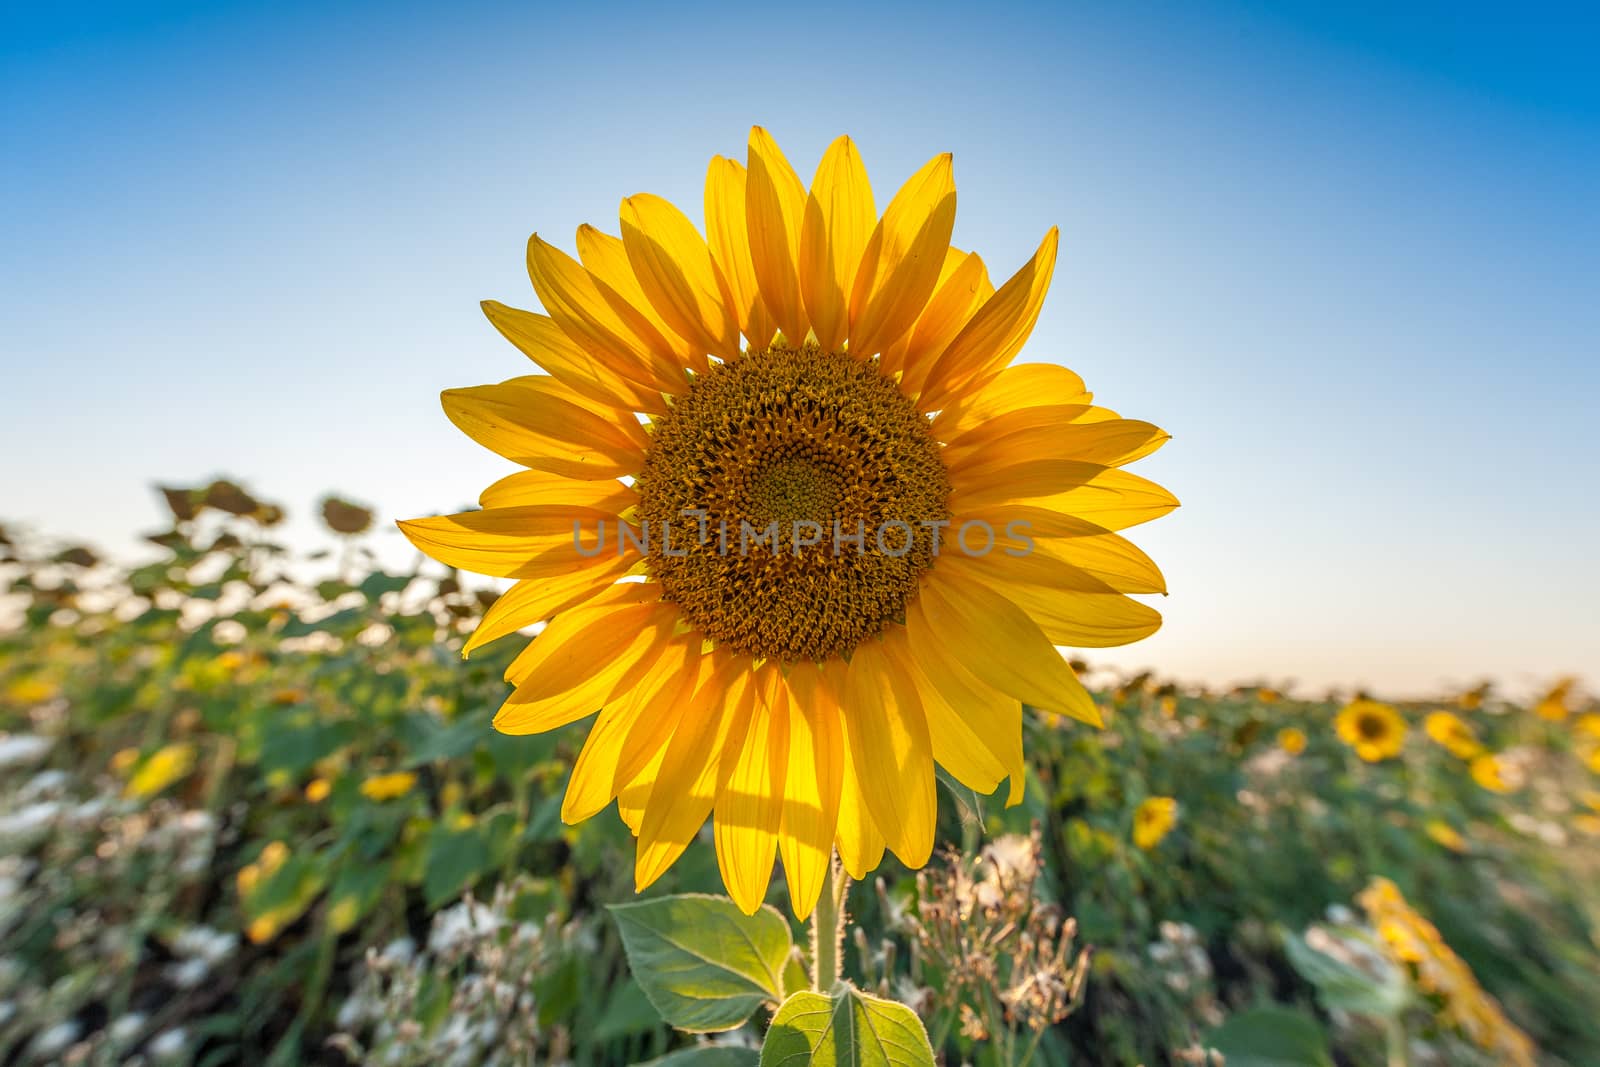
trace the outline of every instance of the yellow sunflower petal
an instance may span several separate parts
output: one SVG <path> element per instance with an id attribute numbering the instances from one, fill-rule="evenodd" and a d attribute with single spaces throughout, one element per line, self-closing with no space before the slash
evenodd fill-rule
<path id="1" fill-rule="evenodd" d="M 677 333 L 653 306 L 635 274 L 622 239 L 605 233 L 592 225 L 584 224 L 578 228 L 576 240 L 580 261 L 589 272 L 603 298 L 627 321 L 632 323 L 641 340 L 653 348 L 671 351 L 679 364 L 699 370 L 707 368 L 705 354 L 698 345 Z M 642 319 L 648 330 L 641 327 L 635 316 Z"/>
<path id="2" fill-rule="evenodd" d="M 884 642 L 866 641 L 853 650 L 846 678 L 845 718 L 851 750 L 872 769 L 858 780 L 875 823 L 885 836 L 889 848 L 909 867 L 920 867 L 927 861 L 933 846 L 936 803 L 934 767 L 927 722 L 912 682 L 897 669 L 882 645 L 890 640 L 904 642 L 904 628 L 896 627 Z"/>
<path id="3" fill-rule="evenodd" d="M 576 505 L 621 516 L 638 503 L 637 493 L 630 486 L 614 480 L 573 479 L 544 471 L 527 470 L 516 472 L 498 480 L 479 495 L 480 507 L 541 506 Z"/>
<path id="4" fill-rule="evenodd" d="M 664 746 L 657 750 L 650 763 L 633 778 L 619 789 L 616 799 L 618 815 L 636 838 L 641 826 L 644 812 L 665 759 L 666 751 Z"/>
<path id="5" fill-rule="evenodd" d="M 1065 367 L 1048 363 L 1025 363 L 1008 366 L 982 388 L 971 392 L 952 402 L 937 414 L 932 421 L 933 430 L 943 441 L 955 440 L 965 432 L 985 425 L 995 418 L 1016 411 L 1038 406 L 1075 406 L 1089 403 L 1091 398 L 1081 377 Z"/>
<path id="6" fill-rule="evenodd" d="M 507 681 L 525 689 L 524 698 L 558 692 L 573 685 L 575 679 L 584 678 L 581 663 L 583 634 L 597 635 L 614 630 L 625 636 L 636 636 L 649 629 L 672 637 L 682 620 L 681 611 L 676 604 L 662 599 L 660 586 L 649 582 L 623 582 L 611 586 L 582 605 L 563 612 L 507 666 L 504 676 Z M 536 676 L 553 666 L 559 675 L 542 681 Z M 660 609 L 660 616 L 649 616 L 642 613 L 645 608 Z"/>
<path id="7" fill-rule="evenodd" d="M 593 750 L 586 759 L 582 752 L 570 779 L 562 811 L 563 821 L 577 823 L 598 813 L 632 783 L 638 781 L 659 764 L 659 758 L 684 710 L 677 699 L 686 682 L 685 651 L 691 643 L 698 650 L 698 638 L 691 642 L 680 637 L 667 643 L 655 660 L 628 691 L 607 701 L 585 747 Z M 699 665 L 697 657 L 692 670 L 697 673 Z"/>
<path id="8" fill-rule="evenodd" d="M 772 341 L 778 327 L 761 299 L 750 248 L 746 210 L 747 171 L 736 161 L 716 155 L 708 168 L 705 192 L 705 211 L 708 246 L 728 285 L 740 327 L 753 348 L 766 348 Z"/>
<path id="9" fill-rule="evenodd" d="M 1047 434 L 1079 422 L 1092 407 L 1089 403 L 1023 407 L 995 415 L 984 423 L 964 428 L 959 432 L 946 437 L 945 455 L 951 465 L 960 462 L 960 458 L 971 452 L 988 453 L 1013 435 L 1026 432 Z M 1072 456 L 1071 458 L 1087 459 L 1092 457 Z"/>
<path id="10" fill-rule="evenodd" d="M 941 652 L 919 617 L 908 613 L 905 647 L 890 647 L 898 668 L 914 680 L 926 715 L 934 759 L 960 781 L 987 796 L 1003 778 L 1012 779 L 1008 806 L 1020 803 L 1024 779 L 1021 702 L 982 683 Z"/>
<path id="11" fill-rule="evenodd" d="M 711 813 L 722 781 L 732 769 L 734 758 L 724 754 L 741 750 L 754 694 L 749 684 L 750 662 L 747 657 L 721 652 L 712 654 L 714 662 L 708 677 L 699 687 L 667 747 L 639 828 L 635 875 L 636 891 L 647 888 L 678 859 Z"/>
<path id="12" fill-rule="evenodd" d="M 1026 502 L 1038 507 L 1083 517 L 1108 530 L 1120 530 L 1158 518 L 1179 506 L 1178 500 L 1162 486 L 1129 472 L 1087 464 L 1060 464 L 1049 468 L 1023 471 L 1024 476 L 998 482 L 971 485 L 950 495 L 950 509 L 956 514 L 973 514 L 993 506 Z"/>
<path id="13" fill-rule="evenodd" d="M 1100 492 L 1108 490 L 1123 496 L 1136 486 L 1176 504 L 1171 496 L 1150 482 L 1105 478 L 1106 472 L 1149 454 L 1168 440 L 1167 434 L 1145 424 L 1125 426 L 1126 419 L 1073 427 L 1089 433 L 1072 435 L 1070 444 L 1077 444 L 1079 452 L 1117 461 L 1108 464 L 1071 458 L 1058 454 L 1030 455 L 1020 443 L 1001 444 L 978 457 L 959 458 L 949 469 L 953 507 L 957 500 L 963 513 L 989 504 L 1053 498 L 1045 507 L 1086 515 L 1082 508 L 1060 502 L 1067 491 L 1094 484 Z M 1099 493 L 1079 494 L 1085 501 Z M 1063 450 L 1067 445 L 1051 445 L 1054 450 Z M 1113 529 L 1109 522 L 1096 518 L 1101 524 Z"/>
<path id="14" fill-rule="evenodd" d="M 949 249 L 945 271 L 934 294 L 905 341 L 899 361 L 903 368 L 902 385 L 908 395 L 920 395 L 929 373 L 937 359 L 966 325 L 974 313 L 995 293 L 985 265 L 980 256 Z"/>
<path id="15" fill-rule="evenodd" d="M 1152 424 L 1137 420 L 1116 419 L 1098 422 L 1029 426 L 1014 430 L 974 456 L 958 451 L 950 461 L 953 487 L 958 479 L 971 483 L 983 483 L 1003 476 L 1003 472 L 1033 464 L 1058 460 L 1086 463 L 1107 467 L 1120 467 L 1152 454 L 1170 439 L 1170 435 Z"/>
<path id="16" fill-rule="evenodd" d="M 819 345 L 826 351 L 840 351 L 849 329 L 849 303 L 856 270 L 877 217 L 867 172 L 850 137 L 840 137 L 829 147 L 818 166 L 804 210 L 798 257 L 798 272 L 803 303 Z"/>
<path id="17" fill-rule="evenodd" d="M 803 663 L 792 668 L 789 678 L 789 760 L 779 832 L 779 853 L 784 866 L 793 910 L 797 919 L 806 920 L 818 900 L 831 861 L 838 814 L 843 745 L 838 710 L 823 688 L 816 665 Z"/>
<path id="18" fill-rule="evenodd" d="M 625 699 L 644 709 L 627 737 L 619 757 L 617 770 L 618 788 L 636 776 L 668 742 L 688 708 L 689 698 L 699 686 L 703 667 L 702 640 L 698 634 L 688 634 L 670 642 L 656 666 Z"/>
<path id="19" fill-rule="evenodd" d="M 606 300 L 588 271 L 566 254 L 541 240 L 536 234 L 529 240 L 527 261 L 530 278 L 544 308 L 571 340 L 604 366 L 655 391 L 676 395 L 688 385 L 683 370 L 669 350 L 653 348 L 641 339 L 635 327 L 646 321 L 640 313 L 625 318 Z"/>
<path id="20" fill-rule="evenodd" d="M 503 732 L 529 733 L 554 728 L 536 720 L 534 711 L 546 701 L 567 693 L 593 694 L 589 708 L 574 719 L 598 709 L 605 700 L 637 681 L 642 671 L 654 667 L 661 648 L 676 630 L 682 614 L 677 605 L 660 599 L 660 588 L 652 583 L 628 582 L 613 585 L 581 605 L 562 612 L 506 667 L 505 678 L 517 687 L 497 717 L 495 726 Z M 595 650 L 593 661 L 587 659 L 589 649 Z"/>
<path id="21" fill-rule="evenodd" d="M 442 395 L 443 408 L 451 421 L 478 443 L 504 457 L 528 467 L 579 479 L 615 478 L 636 473 L 642 465 L 644 450 L 619 419 L 610 423 L 573 401 L 570 392 L 553 378 L 525 377 L 494 385 L 447 390 Z"/>
<path id="22" fill-rule="evenodd" d="M 1058 244 L 1058 231 L 1053 226 L 1032 258 L 981 307 L 935 362 L 918 402 L 924 411 L 939 410 L 952 400 L 986 385 L 1017 355 L 1034 328 L 1053 274 Z"/>
<path id="23" fill-rule="evenodd" d="M 625 410 L 658 413 L 666 410 L 661 392 L 618 372 L 612 366 L 622 361 L 601 362 L 572 340 L 552 318 L 491 301 L 483 301 L 481 306 L 487 317 L 501 334 L 535 363 L 579 394 L 599 402 Z"/>
<path id="24" fill-rule="evenodd" d="M 798 346 L 805 339 L 809 326 L 802 302 L 797 261 L 806 200 L 804 187 L 768 131 L 756 125 L 751 131 L 748 146 L 746 196 L 747 236 L 755 274 L 763 304 L 791 344 Z"/>
<path id="25" fill-rule="evenodd" d="M 839 811 L 836 841 L 837 850 L 846 872 L 857 881 L 861 880 L 881 863 L 886 844 L 885 836 L 878 828 L 869 810 L 857 767 L 861 765 L 864 757 L 854 749 L 846 732 L 843 738 L 843 772 L 841 776 Z"/>
<path id="26" fill-rule="evenodd" d="M 944 264 L 955 217 L 956 198 L 951 155 L 936 156 L 910 178 L 891 201 L 868 240 L 855 277 L 850 304 L 850 352 L 864 359 L 890 347 L 912 328 L 933 294 Z"/>
<path id="27" fill-rule="evenodd" d="M 621 558 L 608 554 L 595 560 L 594 566 L 551 578 L 520 580 L 493 602 L 462 649 L 464 657 L 483 645 L 540 622 L 587 601 L 605 590 L 627 571 L 638 557 L 637 552 Z"/>
<path id="28" fill-rule="evenodd" d="M 1069 580 L 1061 570 L 998 571 L 980 566 L 968 566 L 982 561 L 950 558 L 946 570 L 973 575 L 1027 614 L 1052 644 L 1080 648 L 1117 647 L 1138 641 L 1158 631 L 1163 621 L 1159 611 L 1115 592 L 1088 592 L 1064 587 Z M 1037 584 L 1042 580 L 1055 581 L 1054 587 Z M 1015 579 L 1017 573 L 1025 573 L 1024 579 Z"/>
<path id="29" fill-rule="evenodd" d="M 511 578 L 549 577 L 588 567 L 593 561 L 579 553 L 574 542 L 576 528 L 586 531 L 617 520 L 600 511 L 582 507 L 538 506 L 498 508 L 402 521 L 397 524 L 414 546 L 430 557 L 449 566 L 496 577 Z"/>
<path id="30" fill-rule="evenodd" d="M 623 744 L 642 710 L 638 705 L 625 701 L 618 701 L 606 707 L 593 725 L 573 766 L 564 795 L 560 814 L 563 822 L 570 826 L 583 821 L 604 810 L 616 796 L 616 768 Z"/>
<path id="31" fill-rule="evenodd" d="M 762 690 L 751 711 L 749 726 L 730 775 L 721 787 L 714 808 L 714 838 L 720 869 L 730 897 L 747 915 L 756 912 L 765 896 L 775 858 L 788 765 L 788 706 L 786 692 L 776 687 L 776 668 L 768 666 L 756 681 Z"/>
<path id="32" fill-rule="evenodd" d="M 621 207 L 622 239 L 631 266 L 648 300 L 674 331 L 701 347 L 702 351 L 728 360 L 740 354 L 739 330 L 726 283 L 715 264 L 706 243 L 693 224 L 678 208 L 659 196 L 640 193 L 623 200 Z"/>
<path id="33" fill-rule="evenodd" d="M 1101 716 L 1071 668 L 1029 615 L 1008 599 L 957 572 L 951 556 L 934 569 L 907 614 L 920 613 L 932 638 L 979 680 L 1030 705 L 1069 716 L 1099 727 Z"/>
<path id="34" fill-rule="evenodd" d="M 996 531 L 996 552 L 1036 553 L 1062 560 L 1096 578 L 1112 590 L 1123 593 L 1166 593 L 1165 579 L 1155 562 L 1132 542 L 1086 519 L 1042 508 L 1020 505 L 1003 505 L 969 518 L 980 519 Z M 958 515 L 952 519 L 952 529 L 959 531 L 969 516 Z"/>

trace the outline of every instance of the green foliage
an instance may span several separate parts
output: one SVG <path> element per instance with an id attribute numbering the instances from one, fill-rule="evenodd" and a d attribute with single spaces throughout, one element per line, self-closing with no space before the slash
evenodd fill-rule
<path id="1" fill-rule="evenodd" d="M 935 1063 L 929 1040 L 917 1015 L 903 1004 L 871 996 L 843 983 L 827 994 L 802 990 L 786 1000 L 775 1015 L 761 1050 L 760 1067 L 931 1067 Z"/>
<path id="2" fill-rule="evenodd" d="M 694 1046 L 651 1061 L 642 1067 L 756 1067 L 760 1059 L 760 1053 L 755 1049 L 726 1046 Z"/>
<path id="3" fill-rule="evenodd" d="M 1288 961 L 1298 974 L 1315 987 L 1319 1001 L 1328 1011 L 1342 1011 L 1385 1020 L 1398 1020 L 1411 1003 L 1409 986 L 1396 968 L 1381 977 L 1376 977 L 1312 948 L 1297 934 L 1289 933 L 1284 936 L 1284 947 Z"/>
<path id="4" fill-rule="evenodd" d="M 775 1003 L 783 999 L 786 967 L 794 950 L 788 923 L 776 910 L 766 905 L 748 917 L 726 897 L 703 895 L 678 895 L 607 906 L 619 928 L 633 975 L 663 1019 L 679 1029 L 691 1032 L 720 1032 L 741 1026 L 762 1003 Z"/>
<path id="5" fill-rule="evenodd" d="M 1315 1019 L 1301 1012 L 1271 1006 L 1253 1008 L 1234 1016 L 1207 1036 L 1206 1045 L 1222 1054 L 1228 1067 L 1332 1067 L 1333 1062 L 1324 1032 Z"/>

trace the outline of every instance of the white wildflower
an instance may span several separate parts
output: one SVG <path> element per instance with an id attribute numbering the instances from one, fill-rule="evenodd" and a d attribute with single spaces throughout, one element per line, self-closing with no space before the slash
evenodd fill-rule
<path id="1" fill-rule="evenodd" d="M 81 1025 L 74 1019 L 57 1024 L 39 1033 L 32 1042 L 31 1049 L 34 1059 L 47 1060 L 57 1057 L 77 1040 L 81 1032 Z"/>
<path id="2" fill-rule="evenodd" d="M 148 1021 L 148 1016 L 141 1012 L 131 1012 L 121 1016 L 114 1021 L 108 1029 L 108 1033 L 112 1042 L 117 1045 L 126 1045 L 136 1040 Z"/>
<path id="3" fill-rule="evenodd" d="M 0 738 L 0 769 L 32 765 L 43 759 L 50 751 L 54 744 L 54 739 L 30 734 L 10 735 Z"/>
<path id="4" fill-rule="evenodd" d="M 177 1059 L 183 1054 L 188 1042 L 188 1036 L 183 1028 L 174 1028 L 163 1032 L 152 1039 L 148 1046 L 149 1055 L 158 1062 Z"/>

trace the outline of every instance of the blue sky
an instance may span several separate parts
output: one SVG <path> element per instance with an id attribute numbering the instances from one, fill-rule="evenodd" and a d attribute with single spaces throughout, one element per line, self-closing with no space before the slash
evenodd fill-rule
<path id="1" fill-rule="evenodd" d="M 0 347 L 10 404 L 0 427 L 0 514 L 130 555 L 162 515 L 150 485 L 231 473 L 300 514 L 296 536 L 313 539 L 312 503 L 325 488 L 373 502 L 388 519 L 463 506 L 505 466 L 458 434 L 438 411 L 438 390 L 526 373 L 527 365 L 480 317 L 479 299 L 533 306 L 522 254 L 531 230 L 569 248 L 580 221 L 614 229 L 619 198 L 646 189 L 698 214 L 708 156 L 741 154 L 750 123 L 770 127 L 804 176 L 836 133 L 851 133 L 867 161 L 880 204 L 931 154 L 953 150 L 961 199 L 955 239 L 1007 275 L 1053 223 L 1063 229 L 1056 283 L 1024 358 L 1069 364 L 1111 408 L 1164 425 L 1175 439 L 1138 470 L 1173 487 L 1186 507 L 1135 535 L 1168 571 L 1167 628 L 1149 642 L 1094 659 L 1216 682 L 1263 678 L 1419 692 L 1493 675 L 1517 687 L 1600 663 L 1600 452 L 1594 433 L 1600 343 L 1600 19 L 1578 7 L 1521 8 L 1517 23 L 1485 7 L 1285 4 L 792 6 L 632 5 L 593 11 L 523 5 L 215 4 L 8 5 L 0 19 Z"/>

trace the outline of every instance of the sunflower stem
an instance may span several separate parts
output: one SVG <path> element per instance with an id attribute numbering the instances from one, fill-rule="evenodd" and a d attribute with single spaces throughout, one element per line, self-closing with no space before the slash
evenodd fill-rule
<path id="1" fill-rule="evenodd" d="M 841 978 L 841 951 L 843 939 L 845 914 L 843 903 L 848 891 L 849 879 L 840 868 L 836 854 L 830 857 L 821 892 L 810 922 L 813 988 L 821 993 L 831 991 Z"/>

